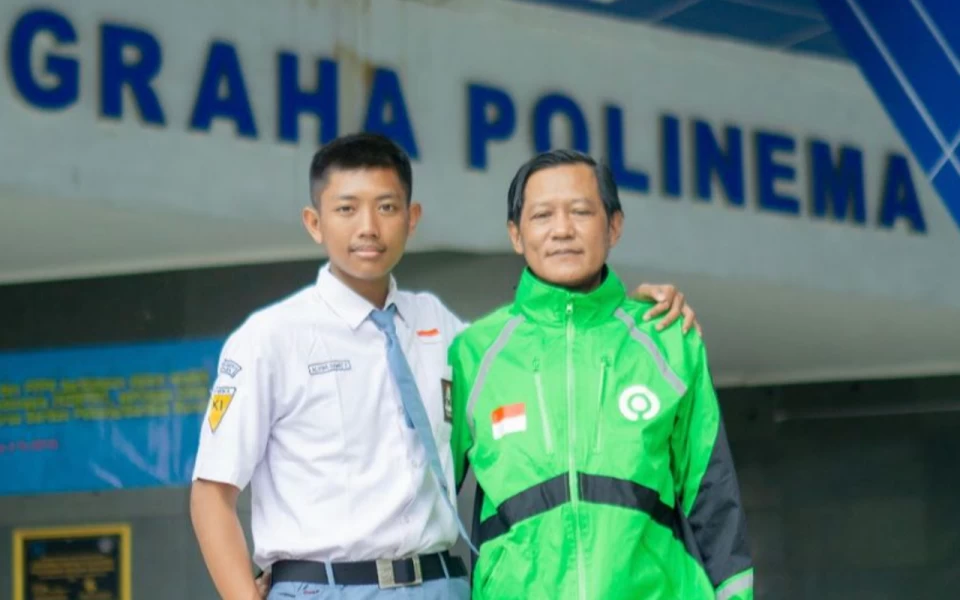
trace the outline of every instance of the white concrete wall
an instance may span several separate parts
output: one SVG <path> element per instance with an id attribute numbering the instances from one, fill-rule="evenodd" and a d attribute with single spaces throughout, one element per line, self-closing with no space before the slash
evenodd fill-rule
<path id="1" fill-rule="evenodd" d="M 383 65 L 398 72 L 419 150 L 415 188 L 427 212 L 413 249 L 508 250 L 503 226 L 505 189 L 515 167 L 532 152 L 532 104 L 546 92 L 559 91 L 573 97 L 587 119 L 591 152 L 604 153 L 603 106 L 612 101 L 624 110 L 627 164 L 644 168 L 650 176 L 649 194 L 623 193 L 628 217 L 627 238 L 615 255 L 619 265 L 685 274 L 906 299 L 931 305 L 960 307 L 960 232 L 917 168 L 912 171 L 929 232 L 922 235 L 876 227 L 886 154 L 908 152 L 856 69 L 845 65 L 506 2 L 417 2 L 390 0 L 261 3 L 251 0 L 225 2 L 88 0 L 81 5 L 65 1 L 49 3 L 75 27 L 79 41 L 54 50 L 81 62 L 81 87 L 78 102 L 61 111 L 43 111 L 31 106 L 17 91 L 8 72 L 0 85 L 0 200 L 9 234 L 2 254 L 21 253 L 30 260 L 3 263 L 7 280 L 55 271 L 59 259 L 75 274 L 307 256 L 314 252 L 296 224 L 305 196 L 307 166 L 316 141 L 316 120 L 302 115 L 299 145 L 277 141 L 277 52 L 288 49 L 299 56 L 302 85 L 315 84 L 314 59 L 329 58 L 339 63 L 340 133 L 357 129 L 363 121 L 371 66 Z M 143 124 L 128 91 L 121 121 L 100 117 L 100 24 L 123 24 L 148 31 L 162 47 L 162 67 L 153 84 L 164 112 L 166 126 Z M 868 224 L 861 226 L 810 219 L 806 143 L 811 137 L 863 149 Z M 257 139 L 238 138 L 232 122 L 216 122 L 209 133 L 187 128 L 211 40 L 229 40 L 237 50 L 258 131 Z M 693 200 L 690 120 L 704 118 L 719 135 L 722 125 L 736 125 L 743 131 L 746 208 L 731 208 L 716 187 L 711 204 Z M 469 83 L 491 84 L 506 91 L 516 106 L 516 131 L 507 141 L 490 143 L 488 169 L 468 168 L 466 88 Z M 799 197 L 802 215 L 793 217 L 758 210 L 753 135 L 758 130 L 789 134 L 797 142 L 797 152 L 776 159 L 797 168 L 795 182 L 778 189 Z M 662 197 L 659 117 L 668 112 L 684 122 L 684 198 L 674 201 Z M 17 17 L 40 5 L 28 0 L 10 0 L 0 5 L 0 28 L 6 45 Z M 21 233 L 57 225 L 59 209 L 83 230 L 47 238 Z M 140 228 L 149 235 L 144 251 L 128 243 L 119 229 Z M 107 218 L 122 214 L 124 226 L 96 234 L 89 230 Z M 35 45 L 35 70 L 40 74 L 49 40 Z M 556 143 L 566 144 L 566 127 L 561 118 L 553 122 Z M 240 236 L 253 229 L 263 232 L 251 243 Z M 151 223 L 165 223 L 163 232 L 152 230 Z"/>

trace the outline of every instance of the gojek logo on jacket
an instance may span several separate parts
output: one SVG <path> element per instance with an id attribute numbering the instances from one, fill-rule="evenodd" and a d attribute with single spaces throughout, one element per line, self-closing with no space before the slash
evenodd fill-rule
<path id="1" fill-rule="evenodd" d="M 644 385 L 636 385 L 628 388 L 619 396 L 619 408 L 622 415 L 627 419 L 631 421 L 637 421 L 641 418 L 644 420 L 649 420 L 655 417 L 660 411 L 660 401 L 657 395 Z"/>

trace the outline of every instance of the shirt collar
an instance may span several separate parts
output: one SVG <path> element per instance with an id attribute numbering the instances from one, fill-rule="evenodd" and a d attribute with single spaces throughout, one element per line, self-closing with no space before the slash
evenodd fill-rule
<path id="1" fill-rule="evenodd" d="M 356 330 L 368 317 L 370 312 L 378 308 L 353 290 L 331 272 L 329 262 L 319 269 L 316 288 L 320 296 L 340 318 L 346 322 L 350 328 Z M 404 322 L 407 317 L 407 307 L 398 291 L 395 279 L 391 274 L 385 306 L 396 305 L 398 314 Z"/>

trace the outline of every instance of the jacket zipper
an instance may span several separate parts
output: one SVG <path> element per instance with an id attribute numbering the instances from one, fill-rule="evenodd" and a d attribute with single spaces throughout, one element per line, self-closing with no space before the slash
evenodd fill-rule
<path id="1" fill-rule="evenodd" d="M 576 416 L 574 392 L 574 375 L 573 352 L 574 331 L 572 318 L 573 308 L 572 302 L 568 302 L 566 309 L 567 375 L 567 402 L 568 442 L 568 456 L 569 468 L 568 477 L 573 515 L 575 524 L 577 555 L 578 583 L 579 598 L 583 600 L 587 599 L 586 586 L 586 578 L 582 537 L 579 513 L 579 489 L 575 455 L 576 443 Z"/>
<path id="2" fill-rule="evenodd" d="M 553 443 L 551 429 L 546 407 L 543 390 L 542 379 L 539 360 L 535 360 L 533 366 L 536 391 L 544 436 L 545 447 L 547 454 L 553 454 Z"/>
<path id="3" fill-rule="evenodd" d="M 595 451 L 600 451 L 602 436 L 604 394 L 608 362 L 605 356 L 601 361 L 600 374 L 598 392 L 598 409 L 596 434 Z"/>

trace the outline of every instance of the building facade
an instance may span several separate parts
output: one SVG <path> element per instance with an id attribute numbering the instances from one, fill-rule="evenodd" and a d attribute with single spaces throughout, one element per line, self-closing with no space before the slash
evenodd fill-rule
<path id="1" fill-rule="evenodd" d="M 325 0 L 133 3 L 116 0 L 44 3 L 14 0 L 0 6 L 5 76 L 0 84 L 0 334 L 0 448 L 0 463 L 11 482 L 0 488 L 0 529 L 121 521 L 131 524 L 131 581 L 134 598 L 214 598 L 185 512 L 190 444 L 219 342 L 248 312 L 309 283 L 323 258 L 298 221 L 307 200 L 308 163 L 318 144 L 359 129 L 388 133 L 414 157 L 414 198 L 424 205 L 424 218 L 397 275 L 404 287 L 434 290 L 466 319 L 509 301 L 521 264 L 506 238 L 506 189 L 514 171 L 533 151 L 570 146 L 608 160 L 617 177 L 626 214 L 625 233 L 610 262 L 626 280 L 678 283 L 700 316 L 742 477 L 758 565 L 758 591 L 764 598 L 936 597 L 955 586 L 960 531 L 936 517 L 960 495 L 946 458 L 958 452 L 951 430 L 960 401 L 960 230 L 853 64 L 524 3 L 503 1 Z M 0 591 L 13 586 L 13 545 L 0 542 Z M 70 440 L 91 442 L 102 464 L 71 459 Z M 164 420 L 160 429 L 135 429 L 151 418 Z"/>

